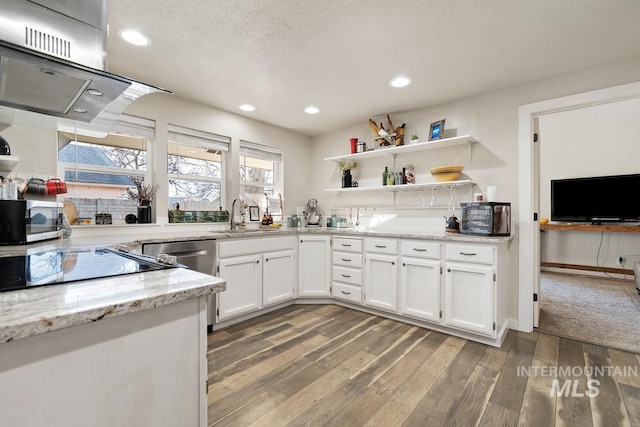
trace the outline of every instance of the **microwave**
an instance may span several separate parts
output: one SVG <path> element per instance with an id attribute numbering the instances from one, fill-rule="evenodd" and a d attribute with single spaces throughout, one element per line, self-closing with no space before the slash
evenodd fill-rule
<path id="1" fill-rule="evenodd" d="M 460 203 L 461 214 L 460 223 L 460 233 L 463 234 L 485 236 L 509 236 L 511 228 L 511 204 L 503 202 L 474 202 L 472 203 Z"/>
<path id="2" fill-rule="evenodd" d="M 62 225 L 63 203 L 46 201 L 26 200 L 0 200 L 0 245 L 12 245 L 25 244 L 43 240 L 59 238 L 62 234 Z"/>

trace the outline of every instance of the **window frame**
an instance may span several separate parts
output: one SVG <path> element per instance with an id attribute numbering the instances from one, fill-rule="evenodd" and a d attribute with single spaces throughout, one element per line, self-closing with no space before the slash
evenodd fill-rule
<path id="1" fill-rule="evenodd" d="M 218 184 L 220 185 L 220 194 L 219 199 L 222 207 L 226 196 L 228 183 L 225 177 L 229 161 L 229 155 L 232 138 L 217 134 L 171 124 L 168 124 L 167 155 L 165 166 L 167 174 L 167 202 L 171 211 L 170 200 L 171 180 L 191 181 Z M 175 144 L 197 148 L 206 148 L 220 151 L 220 178 L 197 175 L 170 173 L 168 169 L 169 156 L 175 155 L 169 152 L 169 144 Z"/>

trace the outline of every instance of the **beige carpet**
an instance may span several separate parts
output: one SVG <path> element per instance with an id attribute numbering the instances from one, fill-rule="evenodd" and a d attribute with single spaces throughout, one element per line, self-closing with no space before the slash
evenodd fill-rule
<path id="1" fill-rule="evenodd" d="M 538 331 L 604 346 L 615 348 L 640 354 L 640 296 L 637 292 L 633 281 L 600 278 L 596 277 L 542 272 L 540 276 L 541 281 L 540 304 L 541 310 Z"/>

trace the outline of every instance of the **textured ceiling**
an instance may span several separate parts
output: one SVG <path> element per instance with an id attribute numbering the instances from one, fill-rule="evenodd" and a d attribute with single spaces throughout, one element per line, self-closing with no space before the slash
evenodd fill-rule
<path id="1" fill-rule="evenodd" d="M 640 0 L 630 0 L 258 0 L 109 0 L 109 71 L 172 90 L 176 96 L 311 135 L 319 134 L 361 122 L 365 124 L 369 117 L 419 108 L 541 80 L 640 56 Z M 153 39 L 150 49 L 128 45 L 116 36 L 119 28 L 137 28 Z M 410 76 L 413 84 L 401 89 L 391 88 L 387 83 L 399 74 Z M 316 105 L 322 112 L 312 116 L 301 111 L 308 105 Z M 244 103 L 256 105 L 256 111 L 246 114 L 237 108 Z"/>

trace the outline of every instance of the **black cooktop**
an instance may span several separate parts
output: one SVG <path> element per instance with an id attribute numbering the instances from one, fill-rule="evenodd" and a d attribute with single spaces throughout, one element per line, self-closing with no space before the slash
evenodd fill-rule
<path id="1" fill-rule="evenodd" d="M 141 256 L 122 252 L 107 248 L 98 249 L 58 249 L 48 250 L 23 256 L 0 257 L 0 292 L 29 288 L 39 286 L 59 284 L 77 281 L 151 271 L 172 267 Z"/>

